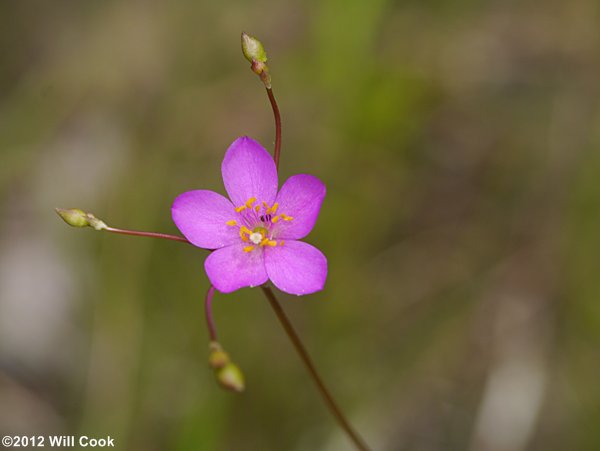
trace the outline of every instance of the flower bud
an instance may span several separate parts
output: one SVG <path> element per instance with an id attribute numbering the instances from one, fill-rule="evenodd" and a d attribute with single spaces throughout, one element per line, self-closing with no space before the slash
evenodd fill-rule
<path id="1" fill-rule="evenodd" d="M 266 63 L 267 61 L 267 57 L 266 52 L 262 43 L 257 39 L 243 32 L 241 36 L 242 48 L 243 53 L 246 59 L 251 63 L 255 62 Z"/>
<path id="2" fill-rule="evenodd" d="M 107 225 L 101 220 L 97 218 L 91 213 L 87 213 L 79 209 L 65 209 L 55 208 L 57 214 L 69 225 L 75 227 L 91 227 L 99 231 L 107 228 Z"/>
<path id="3" fill-rule="evenodd" d="M 228 354 L 223 349 L 219 343 L 215 341 L 211 341 L 209 345 L 209 365 L 214 369 L 216 378 L 221 387 L 230 391 L 241 392 L 244 390 L 244 378 L 243 374 L 237 365 L 231 362 Z"/>
<path id="4" fill-rule="evenodd" d="M 55 208 L 57 214 L 69 225 L 75 227 L 85 227 L 90 226 L 86 213 L 79 209 L 67 209 Z"/>
<path id="5" fill-rule="evenodd" d="M 217 380 L 222 387 L 228 390 L 233 391 L 238 393 L 243 391 L 245 387 L 243 374 L 237 365 L 229 361 L 225 366 L 216 370 L 216 374 Z"/>
<path id="6" fill-rule="evenodd" d="M 230 361 L 228 354 L 223 350 L 221 346 L 218 342 L 212 341 L 209 346 L 209 365 L 214 369 L 218 369 L 222 368 L 227 365 Z"/>
<path id="7" fill-rule="evenodd" d="M 271 78 L 267 64 L 267 55 L 263 45 L 259 40 L 243 32 L 241 36 L 242 50 L 244 56 L 251 64 L 252 71 L 259 76 L 266 88 L 271 89 Z"/>

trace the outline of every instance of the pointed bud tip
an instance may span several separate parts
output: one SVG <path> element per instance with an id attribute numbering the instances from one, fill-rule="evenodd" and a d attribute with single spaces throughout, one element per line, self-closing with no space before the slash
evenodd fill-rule
<path id="1" fill-rule="evenodd" d="M 239 393 L 243 392 L 245 388 L 245 383 L 243 374 L 238 366 L 231 362 L 230 362 L 223 367 L 215 371 L 218 383 L 225 389 Z"/>

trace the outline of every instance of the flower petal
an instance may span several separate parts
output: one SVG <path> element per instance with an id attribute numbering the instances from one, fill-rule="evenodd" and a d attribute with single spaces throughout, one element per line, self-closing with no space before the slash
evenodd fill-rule
<path id="1" fill-rule="evenodd" d="M 205 262 L 205 269 L 208 277 L 213 286 L 219 291 L 223 293 L 228 293 L 244 287 L 252 287 L 260 285 L 266 282 L 268 278 L 265 268 L 264 259 L 264 255 L 261 249 L 256 249 L 251 252 L 244 252 L 243 248 L 248 243 L 238 243 L 213 251 L 207 258 Z"/>
<path id="2" fill-rule="evenodd" d="M 275 201 L 279 204 L 277 212 L 293 217 L 292 221 L 279 221 L 277 228 L 277 237 L 287 239 L 300 239 L 306 236 L 312 229 L 317 219 L 326 191 L 324 183 L 314 176 L 306 174 L 299 174 L 289 178 L 282 187 Z"/>
<path id="3" fill-rule="evenodd" d="M 220 194 L 206 190 L 195 190 L 180 194 L 172 204 L 172 218 L 179 230 L 190 242 L 196 246 L 208 249 L 215 249 L 230 245 L 239 239 L 239 228 L 226 225 L 227 221 L 237 218 L 237 214 L 231 202 Z"/>
<path id="4" fill-rule="evenodd" d="M 222 176 L 227 193 L 237 208 L 247 202 L 250 198 L 255 197 L 257 201 L 272 204 L 277 194 L 278 182 L 277 170 L 273 159 L 269 153 L 257 142 L 248 137 L 241 137 L 234 141 L 226 152 L 222 165 Z"/>
<path id="5" fill-rule="evenodd" d="M 290 294 L 303 295 L 312 293 L 323 289 L 327 275 L 327 259 L 321 251 L 309 244 L 299 241 L 292 240 L 287 242 L 282 246 L 271 247 L 265 250 L 265 267 L 270 280 L 282 291 Z"/>

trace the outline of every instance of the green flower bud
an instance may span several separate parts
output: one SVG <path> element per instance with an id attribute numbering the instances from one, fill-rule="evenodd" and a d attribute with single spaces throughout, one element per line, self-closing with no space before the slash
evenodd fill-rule
<path id="1" fill-rule="evenodd" d="M 231 362 L 228 362 L 225 366 L 221 368 L 216 370 L 216 374 L 217 380 L 221 386 L 225 389 L 236 392 L 243 392 L 245 387 L 243 374 L 238 366 Z"/>
<path id="2" fill-rule="evenodd" d="M 107 228 L 107 225 L 101 220 L 97 218 L 91 213 L 87 213 L 79 209 L 65 209 L 55 208 L 57 214 L 68 224 L 74 227 L 91 227 L 99 231 Z"/>
<path id="3" fill-rule="evenodd" d="M 90 226 L 86 213 L 79 209 L 66 209 L 56 208 L 55 210 L 60 217 L 69 225 L 75 227 L 85 227 Z"/>
<path id="4" fill-rule="evenodd" d="M 267 64 L 267 55 L 263 45 L 259 40 L 243 32 L 241 36 L 242 49 L 244 56 L 251 64 L 252 71 L 259 76 L 266 88 L 271 89 L 271 78 Z"/>
<path id="5" fill-rule="evenodd" d="M 263 63 L 267 63 L 267 55 L 263 45 L 259 40 L 255 38 L 248 35 L 247 33 L 243 32 L 241 36 L 242 50 L 245 57 L 250 63 L 258 62 Z"/>

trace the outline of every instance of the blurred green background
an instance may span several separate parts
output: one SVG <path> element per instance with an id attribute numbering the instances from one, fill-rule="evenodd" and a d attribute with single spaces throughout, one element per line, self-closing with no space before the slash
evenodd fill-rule
<path id="1" fill-rule="evenodd" d="M 600 107 L 600 5 L 594 0 L 523 2 L 328 0 L 301 2 L 31 1 L 0 3 L 0 434 L 113 436 L 119 450 L 351 450 L 325 408 L 260 290 L 247 289 L 215 298 L 215 317 L 223 344 L 246 373 L 247 391 L 238 396 L 219 390 L 207 365 L 207 335 L 202 310 L 207 281 L 203 271 L 204 251 L 176 243 L 118 236 L 68 228 L 53 212 L 54 207 L 78 207 L 96 214 L 111 226 L 177 233 L 169 215 L 172 200 L 183 191 L 205 188 L 223 192 L 219 165 L 227 146 L 239 135 L 250 135 L 271 150 L 274 130 L 265 91 L 241 55 L 239 37 L 243 29 L 264 41 L 284 121 L 281 179 L 300 172 L 312 173 L 326 182 L 329 191 L 316 227 L 308 239 L 328 255 L 329 277 L 325 291 L 305 298 L 279 296 L 325 378 L 352 421 L 375 450 L 600 450 Z"/>

